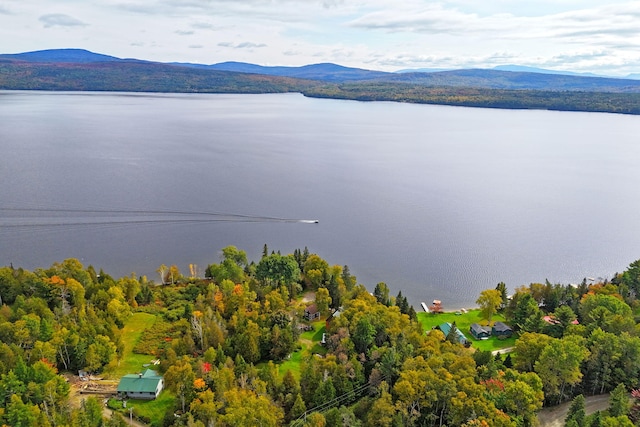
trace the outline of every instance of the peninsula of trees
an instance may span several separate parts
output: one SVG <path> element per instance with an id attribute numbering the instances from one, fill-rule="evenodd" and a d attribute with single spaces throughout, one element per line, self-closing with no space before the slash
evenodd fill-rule
<path id="1" fill-rule="evenodd" d="M 416 313 L 399 290 L 394 298 L 387 283 L 378 283 L 371 293 L 344 266 L 333 265 L 304 248 L 286 256 L 265 247 L 260 261 L 249 261 L 245 252 L 232 246 L 224 248 L 219 262 L 207 266 L 205 278 L 195 277 L 196 267 L 184 276 L 176 266 L 160 266 L 158 282 L 133 275 L 117 279 L 71 258 L 46 268 L 29 271 L 11 266 L 0 268 L 0 424 L 17 427 L 40 426 L 126 426 L 128 422 L 117 412 L 105 419 L 101 402 L 94 397 L 72 398 L 75 386 L 66 381 L 82 370 L 99 377 L 115 379 L 144 370 L 143 361 L 156 360 L 158 373 L 164 377 L 165 389 L 156 401 L 130 401 L 126 410 L 113 398 L 108 405 L 151 426 L 477 426 L 534 426 L 539 409 L 574 399 L 566 426 L 640 426 L 640 400 L 628 398 L 640 380 L 640 328 L 638 324 L 640 281 L 640 259 L 609 281 L 576 285 L 535 283 L 517 288 L 509 299 L 504 282 L 480 294 L 477 320 L 489 326 L 499 316 L 516 331 L 512 352 L 504 356 L 462 345 L 457 341 L 455 321 L 447 336 L 422 324 L 436 314 Z M 611 392 L 609 410 L 586 416 L 583 396 Z"/>

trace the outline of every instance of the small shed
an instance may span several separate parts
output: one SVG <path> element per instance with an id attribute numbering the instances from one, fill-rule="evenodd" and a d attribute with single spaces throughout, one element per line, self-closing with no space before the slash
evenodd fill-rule
<path id="1" fill-rule="evenodd" d="M 487 339 L 491 336 L 491 331 L 487 329 L 476 323 L 472 323 L 470 327 L 470 332 L 475 339 L 479 339 L 482 340 Z"/>
<path id="2" fill-rule="evenodd" d="M 503 323 L 498 321 L 493 325 L 492 330 L 492 334 L 500 338 L 508 338 L 512 336 L 513 335 L 513 331 L 511 327 Z"/>
<path id="3" fill-rule="evenodd" d="M 304 318 L 310 321 L 313 320 L 320 318 L 320 313 L 318 310 L 316 303 L 313 303 L 305 308 L 304 313 Z"/>
<path id="4" fill-rule="evenodd" d="M 143 372 L 138 374 L 129 374 L 122 377 L 118 385 L 117 392 L 121 397 L 124 397 L 137 399 L 152 400 L 157 398 L 163 388 L 163 377 L 157 374 L 157 372 L 150 369 L 148 369 Z"/>

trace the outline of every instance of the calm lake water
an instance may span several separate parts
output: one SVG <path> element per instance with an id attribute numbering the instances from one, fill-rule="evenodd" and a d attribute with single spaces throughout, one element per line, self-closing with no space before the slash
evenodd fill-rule
<path id="1" fill-rule="evenodd" d="M 371 291 L 378 282 L 387 282 L 395 296 L 400 289 L 418 309 L 420 301 L 443 300 L 444 307 L 455 308 L 473 305 L 480 291 L 504 281 L 510 289 L 533 282 L 576 283 L 587 277 L 610 277 L 640 257 L 640 117 L 606 114 L 478 109 L 379 102 L 371 103 L 306 98 L 297 94 L 257 95 L 220 95 L 0 92 L 0 203 L 2 208 L 159 210 L 213 212 L 297 219 L 317 219 L 320 223 L 246 222 L 102 224 L 78 226 L 8 228 L 28 213 L 0 210 L 0 264 L 32 269 L 73 257 L 117 277 L 134 273 L 156 279 L 159 264 L 176 264 L 185 274 L 191 262 L 203 268 L 220 260 L 220 249 L 233 244 L 258 261 L 264 244 L 285 254 L 306 246 L 332 264 L 346 265 Z M 59 212 L 54 216 L 79 218 L 79 222 L 103 222 L 100 214 Z M 151 218 L 130 214 L 135 221 Z"/>

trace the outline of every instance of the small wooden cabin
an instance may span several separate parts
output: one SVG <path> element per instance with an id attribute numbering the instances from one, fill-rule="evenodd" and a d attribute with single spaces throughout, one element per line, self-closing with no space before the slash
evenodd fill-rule
<path id="1" fill-rule="evenodd" d="M 470 327 L 470 332 L 475 339 L 487 339 L 491 336 L 491 331 L 483 327 L 477 323 L 473 323 Z"/>
<path id="2" fill-rule="evenodd" d="M 511 327 L 501 322 L 495 322 L 495 323 L 492 328 L 492 334 L 500 338 L 508 338 L 512 336 L 513 335 L 513 331 Z"/>
<path id="3" fill-rule="evenodd" d="M 313 303 L 305 308 L 304 313 L 305 320 L 306 319 L 310 321 L 313 320 L 320 318 L 320 313 L 315 303 Z"/>

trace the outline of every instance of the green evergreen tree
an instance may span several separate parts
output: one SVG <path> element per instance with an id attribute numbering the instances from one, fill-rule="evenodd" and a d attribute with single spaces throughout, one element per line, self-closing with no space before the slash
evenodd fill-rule
<path id="1" fill-rule="evenodd" d="M 565 423 L 567 424 L 571 421 L 573 421 L 577 427 L 586 427 L 585 399 L 583 395 L 581 394 L 574 398 L 569 408 L 567 415 L 565 419 Z"/>
<path id="2" fill-rule="evenodd" d="M 391 301 L 389 295 L 389 289 L 385 282 L 379 282 L 376 286 L 373 294 L 377 301 L 385 306 L 389 306 Z"/>
<path id="3" fill-rule="evenodd" d="M 600 411 L 598 411 L 590 417 L 590 422 L 589 427 L 602 427 L 603 425 L 602 419 L 602 415 Z"/>
<path id="4" fill-rule="evenodd" d="M 626 387 L 621 383 L 611 392 L 609 400 L 609 415 L 613 417 L 624 416 L 628 415 L 630 408 L 629 396 L 627 392 Z"/>
<path id="5" fill-rule="evenodd" d="M 446 337 L 447 341 L 453 344 L 458 344 L 460 343 L 459 338 L 457 332 L 458 328 L 457 327 L 456 322 L 453 322 L 450 330 Z"/>
<path id="6" fill-rule="evenodd" d="M 336 396 L 336 391 L 330 376 L 326 380 L 321 382 L 319 386 L 316 390 L 314 394 L 313 400 L 313 404 L 314 408 L 322 405 L 333 400 Z"/>
<path id="7" fill-rule="evenodd" d="M 301 395 L 302 394 L 297 394 L 295 400 L 291 409 L 289 418 L 292 420 L 296 420 L 306 412 L 306 407 Z"/>

